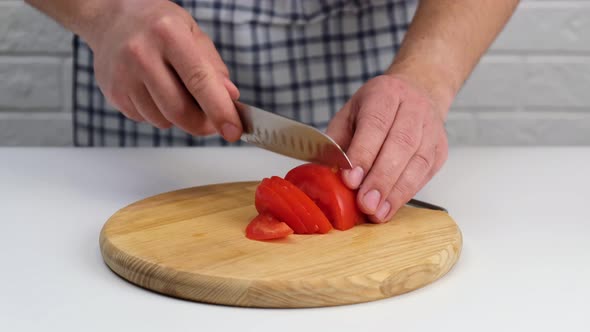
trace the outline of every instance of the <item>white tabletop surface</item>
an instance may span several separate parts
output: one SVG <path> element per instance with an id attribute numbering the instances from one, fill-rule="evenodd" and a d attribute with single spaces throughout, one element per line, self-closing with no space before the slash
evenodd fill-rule
<path id="1" fill-rule="evenodd" d="M 363 304 L 327 308 L 276 310 L 238 308 L 189 302 L 153 293 L 126 282 L 111 272 L 102 261 L 98 245 L 98 236 L 103 223 L 118 209 L 132 202 L 161 192 L 211 183 L 260 179 L 270 175 L 281 175 L 300 162 L 253 148 L 227 149 L 82 149 L 0 148 L 0 331 L 215 331 L 219 330 L 244 331 L 361 331 L 369 330 L 414 331 L 590 331 L 590 148 L 452 148 L 446 166 L 417 197 L 446 207 L 462 229 L 464 240 L 462 256 L 453 270 L 440 280 L 419 290 L 394 298 Z"/>

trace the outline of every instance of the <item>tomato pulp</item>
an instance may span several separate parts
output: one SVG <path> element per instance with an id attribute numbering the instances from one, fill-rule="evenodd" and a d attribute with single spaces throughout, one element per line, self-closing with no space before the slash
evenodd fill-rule
<path id="1" fill-rule="evenodd" d="M 277 219 L 269 214 L 259 214 L 249 223 L 246 229 L 246 236 L 251 239 L 256 240 L 267 240 L 281 238 L 293 234 L 293 230 L 285 223 Z"/>

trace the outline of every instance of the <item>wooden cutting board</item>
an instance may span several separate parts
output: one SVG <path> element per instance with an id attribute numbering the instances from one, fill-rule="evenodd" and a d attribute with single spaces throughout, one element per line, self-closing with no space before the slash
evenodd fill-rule
<path id="1" fill-rule="evenodd" d="M 136 202 L 118 211 L 106 222 L 100 236 L 100 246 L 105 263 L 117 274 L 135 284 L 148 289 L 175 297 L 203 302 L 250 307 L 313 307 L 349 304 L 382 299 L 411 291 L 431 283 L 446 274 L 458 259 L 462 245 L 461 231 L 449 215 L 443 212 L 409 207 L 402 208 L 390 222 L 382 225 L 364 224 L 343 232 L 334 230 L 324 235 L 292 235 L 285 239 L 266 242 L 248 240 L 244 234 L 245 226 L 257 213 L 254 206 L 254 193 L 258 182 L 239 182 L 190 188 L 162 194 Z"/>

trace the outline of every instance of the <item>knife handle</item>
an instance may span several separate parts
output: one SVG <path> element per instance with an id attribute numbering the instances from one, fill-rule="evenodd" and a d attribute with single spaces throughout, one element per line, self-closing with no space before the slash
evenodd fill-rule
<path id="1" fill-rule="evenodd" d="M 442 211 L 448 213 L 448 212 L 445 208 L 426 202 L 414 199 L 411 199 L 410 201 L 405 204 L 408 205 L 421 208 L 426 208 L 426 209 Z"/>

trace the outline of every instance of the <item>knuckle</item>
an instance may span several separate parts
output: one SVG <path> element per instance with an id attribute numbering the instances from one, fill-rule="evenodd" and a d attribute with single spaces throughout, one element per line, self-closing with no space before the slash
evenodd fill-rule
<path id="1" fill-rule="evenodd" d="M 372 112 L 368 112 L 366 116 L 366 121 L 368 126 L 369 126 L 375 130 L 381 131 L 385 131 L 389 129 L 389 125 L 390 121 L 389 122 L 388 115 L 383 111 L 374 111 Z"/>
<path id="2" fill-rule="evenodd" d="M 227 67 L 224 63 L 221 63 L 221 65 L 217 66 L 216 70 L 221 74 L 221 76 L 225 77 L 229 79 L 230 75 L 229 71 Z"/>
<path id="3" fill-rule="evenodd" d="M 357 160 L 360 165 L 365 170 L 369 169 L 376 155 L 376 151 L 375 151 L 366 144 L 361 143 L 356 145 L 350 153 L 352 159 Z"/>
<path id="4" fill-rule="evenodd" d="M 429 170 L 432 166 L 432 163 L 431 158 L 429 158 L 423 155 L 424 154 L 417 153 L 413 158 L 414 168 L 415 166 L 417 170 L 421 172 L 425 172 Z"/>
<path id="5" fill-rule="evenodd" d="M 409 182 L 405 181 L 398 181 L 393 187 L 392 192 L 392 196 L 395 196 L 394 200 L 403 200 L 404 202 L 408 200 L 414 195 L 412 186 Z"/>
<path id="6" fill-rule="evenodd" d="M 173 39 L 175 35 L 175 30 L 178 30 L 174 27 L 177 25 L 176 19 L 167 15 L 164 15 L 159 17 L 152 23 L 151 30 L 154 35 L 161 40 L 165 42 L 169 41 Z"/>
<path id="7" fill-rule="evenodd" d="M 405 147 L 405 148 L 413 150 L 417 148 L 418 144 L 418 140 L 414 134 L 412 134 L 412 132 L 408 130 L 397 130 L 392 133 L 391 138 L 394 143 L 399 146 Z"/>
<path id="8" fill-rule="evenodd" d="M 143 40 L 139 37 L 134 37 L 132 38 L 131 38 L 124 44 L 123 49 L 123 54 L 127 59 L 131 59 L 134 60 L 140 57 L 144 57 L 144 45 Z"/>
<path id="9" fill-rule="evenodd" d="M 193 95 L 202 91 L 211 80 L 212 79 L 212 75 L 211 71 L 206 68 L 202 66 L 194 66 L 189 72 L 186 82 L 187 87 Z"/>
<path id="10" fill-rule="evenodd" d="M 117 63 L 115 67 L 116 73 L 122 79 L 130 73 L 135 73 L 135 70 L 149 70 L 152 68 L 153 64 L 149 56 L 146 45 L 142 39 L 138 37 L 136 37 L 129 40 L 124 47 L 124 60 Z"/>
<path id="11" fill-rule="evenodd" d="M 121 108 L 125 108 L 125 109 L 129 108 L 129 104 L 127 94 L 125 93 L 121 90 L 114 88 L 109 88 L 105 91 L 105 95 L 110 102 L 116 107 Z"/>
<path id="12" fill-rule="evenodd" d="M 213 44 L 212 40 L 209 38 L 208 34 L 204 31 L 196 24 L 191 24 L 191 32 L 196 40 L 200 42 L 205 42 Z"/>
<path id="13" fill-rule="evenodd" d="M 393 162 L 385 163 L 377 163 L 371 170 L 371 175 L 375 180 L 375 184 L 379 186 L 388 187 L 389 191 L 395 180 L 393 176 L 395 173 L 395 166 Z"/>
<path id="14" fill-rule="evenodd" d="M 169 105 L 167 109 L 165 110 L 164 111 L 167 119 L 173 123 L 180 123 L 184 121 L 186 119 L 188 111 L 188 108 L 183 101 L 177 102 L 179 103 Z"/>

